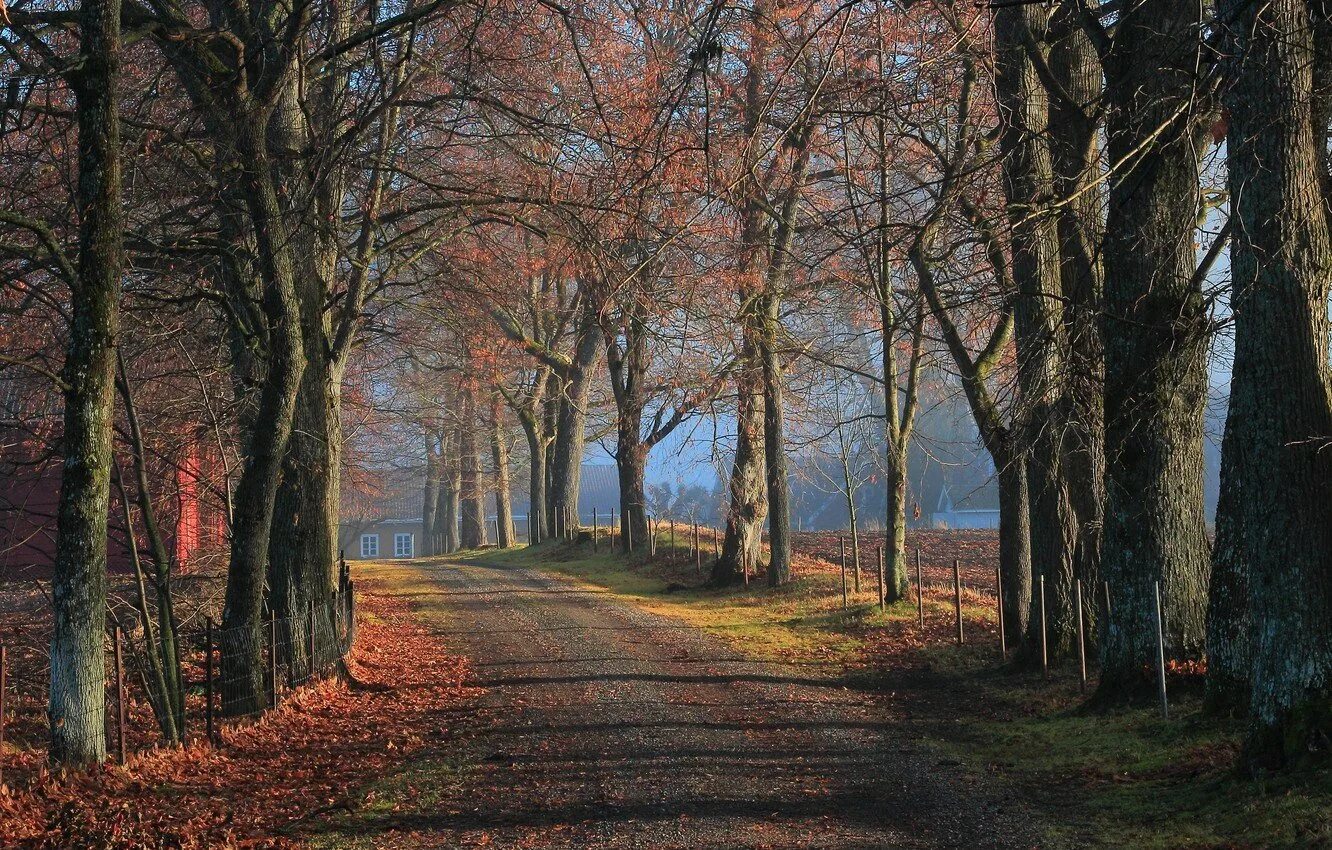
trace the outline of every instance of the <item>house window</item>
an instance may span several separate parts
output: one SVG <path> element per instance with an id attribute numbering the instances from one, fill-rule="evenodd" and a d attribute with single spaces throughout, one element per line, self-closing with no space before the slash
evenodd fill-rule
<path id="1" fill-rule="evenodd" d="M 360 553 L 362 558 L 371 558 L 378 557 L 379 553 L 379 534 L 362 534 L 360 540 Z"/>
<path id="2" fill-rule="evenodd" d="M 413 534 L 409 533 L 397 533 L 394 539 L 394 551 L 395 557 L 402 558 L 410 558 L 414 556 Z"/>

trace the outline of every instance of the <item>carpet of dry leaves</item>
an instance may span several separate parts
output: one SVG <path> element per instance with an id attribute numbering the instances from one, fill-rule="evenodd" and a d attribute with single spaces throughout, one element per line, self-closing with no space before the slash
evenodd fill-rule
<path id="1" fill-rule="evenodd" d="M 293 847 L 313 820 L 359 804 L 365 787 L 402 759 L 439 745 L 456 709 L 476 693 L 465 685 L 467 661 L 447 653 L 440 639 L 415 622 L 404 602 L 381 593 L 371 584 L 360 586 L 361 623 L 347 679 L 330 679 L 297 692 L 280 708 L 255 724 L 223 730 L 219 747 L 202 744 L 140 753 L 125 767 L 112 766 L 65 778 L 37 769 L 0 791 L 0 846 L 32 849 L 95 848 L 99 850 Z"/>

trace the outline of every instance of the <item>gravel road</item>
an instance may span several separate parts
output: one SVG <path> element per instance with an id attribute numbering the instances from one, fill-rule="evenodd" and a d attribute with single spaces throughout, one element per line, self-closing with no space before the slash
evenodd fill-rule
<path id="1" fill-rule="evenodd" d="M 956 775 L 956 769 L 916 741 L 917 731 L 889 696 L 846 689 L 827 665 L 758 663 L 742 659 L 722 640 L 539 570 L 424 561 L 418 567 L 437 589 L 415 594 L 414 604 L 439 614 L 438 630 L 453 650 L 470 658 L 485 694 L 468 714 L 458 718 L 450 745 L 460 765 L 452 782 L 379 821 L 376 846 L 610 848 L 1039 848 L 1018 802 Z"/>

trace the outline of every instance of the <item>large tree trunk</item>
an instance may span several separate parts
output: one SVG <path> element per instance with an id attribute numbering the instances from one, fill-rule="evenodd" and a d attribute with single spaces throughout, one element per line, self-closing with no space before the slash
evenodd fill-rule
<path id="1" fill-rule="evenodd" d="M 642 431 L 643 418 L 647 392 L 645 385 L 648 375 L 647 332 L 641 315 L 632 304 L 624 308 L 623 327 L 606 331 L 607 365 L 616 406 L 617 443 L 615 455 L 619 486 L 620 534 L 628 550 L 647 545 L 649 531 L 645 495 L 645 469 L 650 446 Z M 620 337 L 625 341 L 620 348 Z"/>
<path id="2" fill-rule="evenodd" d="M 1217 620 L 1209 634 L 1209 650 L 1216 653 L 1218 669 L 1209 671 L 1217 688 L 1243 688 L 1243 660 L 1251 658 L 1251 733 L 1247 757 L 1266 767 L 1328 758 L 1332 727 L 1332 541 L 1332 455 L 1326 448 L 1332 429 L 1332 384 L 1328 363 L 1328 298 L 1332 283 L 1332 241 L 1320 173 L 1328 126 L 1315 110 L 1315 43 L 1309 4 L 1302 0 L 1276 0 L 1260 5 L 1227 0 L 1224 13 L 1234 16 L 1232 49 L 1234 81 L 1228 93 L 1230 188 L 1236 225 L 1231 252 L 1235 346 L 1229 413 L 1223 447 L 1223 501 L 1218 515 L 1217 592 L 1249 590 L 1248 647 L 1240 633 L 1246 621 L 1231 600 L 1212 599 Z"/>
<path id="3" fill-rule="evenodd" d="M 484 485 L 481 474 L 476 435 L 477 414 L 475 392 L 469 385 L 462 390 L 461 422 L 459 433 L 460 495 L 461 525 L 459 534 L 461 549 L 477 549 L 487 544 L 487 534 L 483 508 L 484 504 Z"/>
<path id="4" fill-rule="evenodd" d="M 779 298 L 771 293 L 764 297 L 759 348 L 762 365 L 765 470 L 767 480 L 770 559 L 767 572 L 768 584 L 775 587 L 791 580 L 791 538 L 790 503 L 782 404 L 784 377 L 778 348 Z"/>
<path id="5" fill-rule="evenodd" d="M 1100 585 L 1100 561 L 1104 498 L 1104 361 L 1098 322 L 1102 292 L 1101 256 L 1104 236 L 1104 194 L 1100 189 L 1101 165 L 1095 113 L 1103 93 L 1101 68 L 1093 45 L 1071 9 L 1062 5 L 1056 13 L 1054 41 L 1048 63 L 1063 92 L 1051 100 L 1050 134 L 1056 197 L 1061 200 L 1057 215 L 1064 325 L 1068 343 L 1065 377 L 1067 400 L 1062 467 L 1076 526 L 1073 573 L 1084 584 L 1084 620 L 1090 625 L 1100 621 L 1096 590 Z"/>
<path id="6" fill-rule="evenodd" d="M 491 414 L 491 449 L 495 478 L 494 494 L 497 534 L 496 544 L 498 548 L 510 548 L 516 544 L 511 498 L 511 478 L 508 441 L 503 424 L 502 410 L 498 396 L 492 401 Z"/>
<path id="7" fill-rule="evenodd" d="M 85 0 L 80 11 L 81 67 L 71 78 L 77 99 L 79 170 L 77 197 L 79 220 L 79 265 L 71 299 L 71 324 L 63 377 L 66 383 L 63 442 L 64 464 L 58 506 L 56 548 L 52 586 L 54 617 L 50 658 L 50 761 L 71 765 L 95 764 L 106 758 L 104 653 L 108 514 L 114 407 L 114 385 L 123 237 L 118 113 L 120 29 L 120 0 Z"/>
<path id="8" fill-rule="evenodd" d="M 626 444 L 624 440 L 625 435 L 622 431 L 621 440 L 617 447 L 616 460 L 620 497 L 620 533 L 622 539 L 631 551 L 639 547 L 648 548 L 648 531 L 645 490 L 645 469 L 648 452 L 641 439 L 632 439 Z M 637 426 L 634 427 L 634 437 L 638 436 Z"/>
<path id="9" fill-rule="evenodd" d="M 1202 148 L 1197 99 L 1198 30 L 1202 26 L 1201 7 L 1187 0 L 1146 0 L 1118 24 L 1106 69 L 1110 107 L 1106 125 L 1110 160 L 1120 165 L 1111 185 L 1106 246 L 1105 307 L 1103 324 L 1106 358 L 1105 406 L 1107 471 L 1103 570 L 1110 587 L 1111 613 L 1102 640 L 1102 672 L 1098 697 L 1117 700 L 1151 689 L 1143 674 L 1156 658 L 1155 582 L 1161 582 L 1167 658 L 1195 658 L 1201 655 L 1210 564 L 1203 505 L 1202 415 L 1206 388 L 1207 310 L 1195 272 L 1194 232 L 1199 205 L 1198 166 Z"/>
<path id="10" fill-rule="evenodd" d="M 1062 468 L 1065 409 L 1063 372 L 1067 345 L 1060 306 L 1060 258 L 1056 220 L 1045 211 L 1053 192 L 1053 166 L 1048 132 L 1049 106 L 1044 85 L 1028 50 L 1038 48 L 1024 42 L 1041 40 L 1046 12 L 1028 4 L 1003 7 L 995 11 L 996 87 L 1001 125 L 1002 179 L 1011 234 L 1012 276 L 1018 295 L 1015 310 L 1020 429 L 1016 432 L 1025 456 L 1031 511 L 1030 522 L 1033 580 L 1045 577 L 1048 642 L 1055 656 L 1075 647 L 1075 622 L 1071 606 L 1076 525 Z M 1040 600 L 1032 597 L 1030 622 L 1039 630 L 1040 619 L 1034 615 Z M 1039 647 L 1040 634 L 1028 634 L 1024 646 Z"/>
<path id="11" fill-rule="evenodd" d="M 427 557 L 439 554 L 436 549 L 436 521 L 440 483 L 440 462 L 436 439 L 433 433 L 427 430 L 425 445 L 425 478 L 423 490 L 422 511 L 422 555 Z"/>
<path id="12" fill-rule="evenodd" d="M 566 517 L 570 527 L 577 525 L 582 461 L 584 451 L 586 415 L 593 368 L 600 350 L 601 334 L 591 307 L 585 305 L 571 367 L 568 372 L 563 393 L 559 400 L 559 410 L 555 441 L 551 453 L 551 479 L 548 499 L 550 511 L 560 517 Z"/>
<path id="13" fill-rule="evenodd" d="M 439 551 L 443 554 L 453 553 L 460 548 L 459 532 L 461 476 L 457 447 L 460 443 L 456 432 L 446 444 L 442 454 L 439 500 L 436 516 Z"/>
<path id="14" fill-rule="evenodd" d="M 555 511 L 553 505 L 553 485 L 555 477 L 556 463 L 555 457 L 559 434 L 560 410 L 567 383 L 553 370 L 548 379 L 548 392 L 543 406 L 542 417 L 544 425 L 543 433 L 549 436 L 542 450 L 542 467 L 541 472 L 543 479 L 541 490 L 544 495 L 542 519 L 544 530 L 544 539 L 558 539 Z"/>
<path id="15" fill-rule="evenodd" d="M 887 501 L 885 535 L 884 591 L 886 602 L 891 604 L 908 598 L 910 586 L 909 567 L 905 551 L 907 490 L 908 476 L 906 443 L 898 449 L 890 449 L 884 471 L 884 483 Z"/>
<path id="16" fill-rule="evenodd" d="M 1033 597 L 1033 577 L 1030 526 L 1030 500 L 1026 469 L 1023 463 L 1002 453 L 993 453 L 996 466 L 999 489 L 1001 526 L 999 531 L 1000 557 L 1005 633 L 1011 642 L 1020 640 L 1030 632 L 1031 609 L 1028 603 Z"/>
<path id="17" fill-rule="evenodd" d="M 305 337 L 306 364 L 296 401 L 292 428 L 282 465 L 282 477 L 275 501 L 268 562 L 269 606 L 274 615 L 287 620 L 285 628 L 286 656 L 293 676 L 312 668 L 306 654 L 309 643 L 306 631 L 310 604 L 323 604 L 334 591 L 334 574 L 337 557 L 339 510 L 339 477 L 342 440 L 340 416 L 340 375 L 323 350 L 322 301 L 312 309 L 307 300 L 321 290 L 316 286 L 302 298 L 302 311 L 307 314 L 303 320 L 304 333 L 316 335 L 314 344 Z"/>
<path id="18" fill-rule="evenodd" d="M 762 546 L 762 525 L 767 512 L 767 497 L 764 456 L 764 402 L 761 379 L 755 353 L 748 343 L 742 355 L 746 365 L 737 376 L 737 445 L 729 482 L 729 506 L 721 555 L 713 567 L 711 581 L 718 585 L 732 584 L 756 572 L 759 565 Z"/>
<path id="19" fill-rule="evenodd" d="M 547 536 L 545 531 L 546 501 L 547 442 L 543 434 L 536 431 L 534 418 L 532 422 L 523 421 L 524 433 L 528 444 L 529 462 L 529 506 L 527 520 L 529 532 L 529 543 L 534 544 L 542 542 Z"/>
<path id="20" fill-rule="evenodd" d="M 265 140 L 267 121 L 252 115 L 242 123 L 238 139 L 245 199 L 250 212 L 263 286 L 263 311 L 268 324 L 267 370 L 248 438 L 249 454 L 236 488 L 236 510 L 220 641 L 222 648 L 223 709 L 233 716 L 262 711 L 265 703 L 262 616 L 269 538 L 286 447 L 292 428 L 294 410 L 304 368 L 300 312 L 288 239 Z"/>

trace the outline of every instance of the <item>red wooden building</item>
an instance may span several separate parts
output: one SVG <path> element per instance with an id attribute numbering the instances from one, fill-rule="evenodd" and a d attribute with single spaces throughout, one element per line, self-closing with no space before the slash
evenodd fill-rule
<path id="1" fill-rule="evenodd" d="M 0 421 L 0 580 L 47 573 L 54 562 L 57 509 L 62 465 L 58 438 L 59 416 L 54 410 L 16 408 L 16 395 L 0 399 L 6 409 Z M 158 439 L 150 449 L 149 476 L 155 510 L 178 569 L 189 569 L 203 555 L 222 551 L 226 543 L 226 476 L 214 450 L 197 434 L 187 434 L 165 442 Z M 119 488 L 112 482 L 108 555 L 112 570 L 128 571 L 132 564 Z M 122 452 L 116 457 L 131 501 L 136 500 L 132 460 Z M 147 543 L 135 505 L 132 510 L 141 557 L 147 557 Z M 58 397 L 44 403 L 58 409 Z"/>

